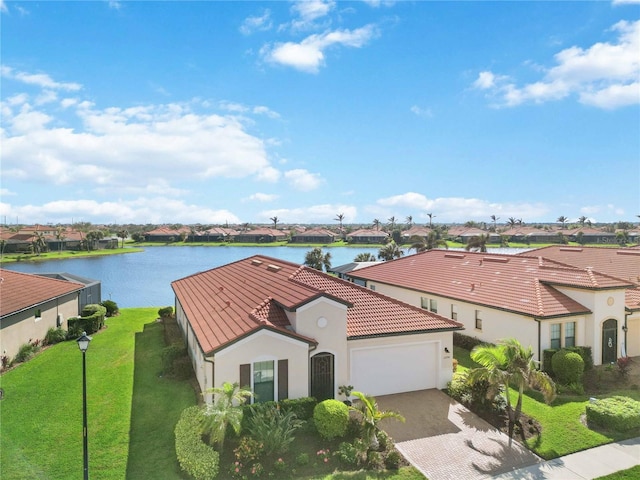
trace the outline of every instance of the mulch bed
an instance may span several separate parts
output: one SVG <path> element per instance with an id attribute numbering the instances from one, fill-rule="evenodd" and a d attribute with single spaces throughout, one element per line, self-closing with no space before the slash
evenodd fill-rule
<path id="1" fill-rule="evenodd" d="M 502 414 L 490 411 L 483 410 L 481 411 L 475 411 L 476 414 L 495 427 L 507 435 L 509 434 L 508 421 L 508 417 L 506 413 Z M 520 419 L 521 424 L 523 428 L 524 440 L 526 441 L 533 438 L 537 438 L 541 435 L 542 428 L 539 422 L 523 413 L 522 412 Z M 523 437 L 518 426 L 516 426 L 514 432 L 514 439 L 522 443 Z"/>

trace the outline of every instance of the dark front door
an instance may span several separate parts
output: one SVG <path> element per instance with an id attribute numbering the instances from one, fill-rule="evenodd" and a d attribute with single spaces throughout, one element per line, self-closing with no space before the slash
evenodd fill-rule
<path id="1" fill-rule="evenodd" d="M 617 361 L 617 321 L 614 319 L 609 319 L 603 323 L 602 332 L 602 363 L 605 364 L 612 363 Z"/>
<path id="2" fill-rule="evenodd" d="M 316 398 L 317 401 L 321 401 L 334 398 L 334 355 L 327 353 L 321 353 L 311 357 L 311 396 Z"/>

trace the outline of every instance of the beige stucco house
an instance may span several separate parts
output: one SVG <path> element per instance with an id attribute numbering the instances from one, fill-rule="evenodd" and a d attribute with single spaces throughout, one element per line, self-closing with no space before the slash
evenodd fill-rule
<path id="1" fill-rule="evenodd" d="M 432 388 L 444 388 L 452 375 L 452 332 L 463 328 L 459 323 L 310 268 L 293 263 L 258 255 L 174 281 L 172 287 L 176 296 L 176 317 L 184 335 L 200 387 L 203 391 L 226 382 L 237 382 L 252 389 L 258 401 L 264 401 L 313 396 L 320 400 L 337 397 L 339 385 L 350 385 L 370 395 L 380 395 Z"/>
<path id="2" fill-rule="evenodd" d="M 525 346 L 532 346 L 539 361 L 544 349 L 578 345 L 591 347 L 595 364 L 614 362 L 621 356 L 638 354 L 640 341 L 635 318 L 640 312 L 640 305 L 637 284 L 628 277 L 618 277 L 589 268 L 579 267 L 546 258 L 531 252 L 519 256 L 440 250 L 432 250 L 354 271 L 348 274 L 353 281 L 401 301 L 448 317 L 465 325 L 465 334 L 490 342 L 509 337 L 517 338 Z M 625 255 L 631 261 L 638 253 Z M 635 273 L 640 276 L 640 269 L 636 267 Z"/>
<path id="3" fill-rule="evenodd" d="M 49 328 L 67 327 L 67 318 L 79 315 L 79 295 L 85 285 L 79 283 L 29 274 L 0 269 L 0 353 L 13 359 L 21 346 L 31 340 L 43 340 Z"/>

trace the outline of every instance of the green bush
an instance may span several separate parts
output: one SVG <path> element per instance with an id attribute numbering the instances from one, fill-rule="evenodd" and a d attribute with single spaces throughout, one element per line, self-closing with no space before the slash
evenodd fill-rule
<path id="1" fill-rule="evenodd" d="M 392 470 L 398 470 L 402 460 L 401 454 L 395 449 L 392 449 L 386 456 L 385 461 L 385 465 L 387 469 Z"/>
<path id="2" fill-rule="evenodd" d="M 213 479 L 217 476 L 219 467 L 219 454 L 211 447 L 205 444 L 202 440 L 201 432 L 202 412 L 201 408 L 197 406 L 192 406 L 183 411 L 177 424 L 175 430 L 175 446 L 178 461 L 182 469 L 190 475 L 196 480 L 209 480 Z"/>
<path id="3" fill-rule="evenodd" d="M 319 434 L 324 438 L 328 440 L 341 437 L 345 435 L 349 421 L 349 407 L 342 402 L 334 399 L 328 399 L 318 403 L 314 409 L 313 419 Z"/>
<path id="4" fill-rule="evenodd" d="M 588 423 L 617 431 L 625 431 L 637 428 L 640 428 L 640 402 L 628 397 L 618 396 L 598 400 L 594 403 L 588 403 L 586 407 L 586 415 Z"/>
<path id="5" fill-rule="evenodd" d="M 265 455 L 282 454 L 286 452 L 295 439 L 294 435 L 295 431 L 301 427 L 303 422 L 297 419 L 295 414 L 292 411 L 284 412 L 274 406 L 270 408 L 263 409 L 251 416 L 248 422 L 248 431 L 252 437 L 263 445 L 263 450 Z"/>
<path id="6" fill-rule="evenodd" d="M 44 343 L 47 345 L 51 345 L 65 341 L 67 337 L 67 333 L 64 329 L 60 328 L 55 328 L 51 327 L 47 332 L 45 336 Z"/>
<path id="7" fill-rule="evenodd" d="M 99 304 L 88 304 L 83 307 L 81 313 L 81 317 L 89 317 L 98 313 L 102 315 L 103 317 L 106 316 L 107 310 L 105 307 Z"/>
<path id="8" fill-rule="evenodd" d="M 161 359 L 163 371 L 164 375 L 172 375 L 176 373 L 176 369 L 177 361 L 182 357 L 187 356 L 187 351 L 185 346 L 181 344 L 173 344 L 163 348 L 161 352 Z"/>
<path id="9" fill-rule="evenodd" d="M 286 412 L 290 411 L 294 413 L 299 420 L 310 420 L 313 416 L 314 409 L 318 402 L 314 397 L 303 397 L 303 398 L 291 399 L 285 399 L 278 402 L 278 404 L 282 411 Z"/>
<path id="10" fill-rule="evenodd" d="M 19 363 L 25 362 L 33 357 L 38 350 L 36 346 L 35 346 L 30 342 L 21 345 L 14 359 L 14 362 Z"/>
<path id="11" fill-rule="evenodd" d="M 104 307 L 106 310 L 106 315 L 107 317 L 111 317 L 116 315 L 119 313 L 119 309 L 117 303 L 111 300 L 106 300 L 100 303 L 100 305 Z"/>
<path id="12" fill-rule="evenodd" d="M 489 343 L 476 337 L 473 337 L 455 332 L 453 332 L 453 345 L 464 349 L 470 351 L 476 346 L 481 345 L 485 345 Z"/>
<path id="13" fill-rule="evenodd" d="M 557 349 L 545 349 L 543 352 L 542 370 L 551 376 L 554 376 L 552 365 L 552 358 L 554 354 L 559 350 Z"/>
<path id="14" fill-rule="evenodd" d="M 93 316 L 84 318 L 82 317 L 77 317 L 68 319 L 68 327 L 69 331 L 68 338 L 78 338 L 84 331 L 89 335 L 97 332 L 103 326 L 103 319 L 97 314 Z"/>
<path id="15" fill-rule="evenodd" d="M 165 306 L 167 307 L 163 307 L 158 310 L 158 314 L 160 318 L 169 318 L 173 316 L 173 311 L 174 311 L 172 306 Z"/>
<path id="16" fill-rule="evenodd" d="M 358 466 L 358 453 L 355 446 L 353 444 L 346 442 L 341 442 L 338 447 L 335 454 L 342 464 L 347 467 L 354 467 Z"/>
<path id="17" fill-rule="evenodd" d="M 489 387 L 489 382 L 485 380 L 479 380 L 472 384 L 468 380 L 468 376 L 467 372 L 461 372 L 453 375 L 452 381 L 447 384 L 447 392 L 449 396 L 468 406 L 474 406 L 481 409 L 487 408 L 491 405 L 491 401 L 487 398 L 487 394 Z"/>
<path id="18" fill-rule="evenodd" d="M 561 349 L 552 356 L 552 369 L 559 383 L 567 385 L 581 382 L 584 371 L 584 362 L 582 358 L 578 353 L 570 351 L 566 349 Z"/>

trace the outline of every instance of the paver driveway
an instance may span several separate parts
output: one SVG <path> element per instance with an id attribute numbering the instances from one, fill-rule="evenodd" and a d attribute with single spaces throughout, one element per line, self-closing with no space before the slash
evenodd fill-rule
<path id="1" fill-rule="evenodd" d="M 406 418 L 406 424 L 388 418 L 382 422 L 382 428 L 393 438 L 402 454 L 430 480 L 469 480 L 486 478 L 519 468 L 535 464 L 543 460 L 514 441 L 510 442 L 508 436 L 497 429 L 439 390 L 435 389 L 376 397 L 380 410 L 396 410 Z"/>

